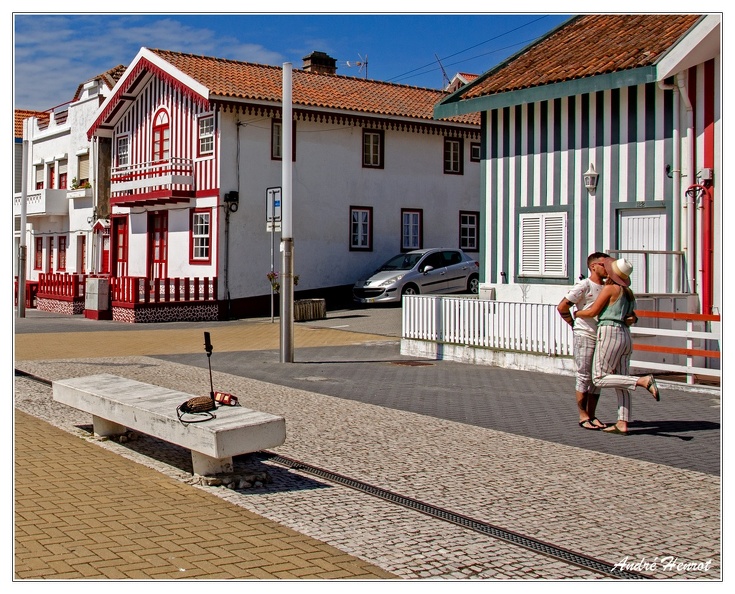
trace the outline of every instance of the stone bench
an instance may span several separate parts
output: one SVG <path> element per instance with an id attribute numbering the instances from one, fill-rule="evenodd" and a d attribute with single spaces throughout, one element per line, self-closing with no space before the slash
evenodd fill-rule
<path id="1" fill-rule="evenodd" d="M 53 400 L 92 414 L 94 433 L 99 436 L 120 435 L 131 429 L 189 449 L 191 453 L 194 474 L 209 476 L 233 471 L 232 457 L 282 445 L 285 440 L 285 420 L 281 417 L 236 406 L 222 406 L 211 412 L 216 417 L 202 422 L 182 423 L 177 413 L 177 407 L 193 397 L 189 394 L 108 374 L 100 374 L 89 376 L 53 381 Z M 183 419 L 197 420 L 195 416 L 187 415 Z"/>

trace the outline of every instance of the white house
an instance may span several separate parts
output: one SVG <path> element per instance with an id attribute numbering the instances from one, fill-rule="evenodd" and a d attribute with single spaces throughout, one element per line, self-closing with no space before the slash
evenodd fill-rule
<path id="1" fill-rule="evenodd" d="M 272 288 L 266 276 L 279 263 L 279 236 L 267 230 L 267 197 L 281 185 L 281 136 L 282 68 L 154 49 L 142 48 L 99 109 L 87 133 L 103 158 L 112 164 L 105 179 L 110 191 L 110 262 L 113 319 L 132 321 L 221 318 L 267 312 Z M 472 114 L 433 120 L 433 106 L 448 94 L 444 92 L 336 75 L 336 60 L 316 51 L 293 74 L 293 155 L 293 207 L 294 271 L 299 277 L 297 296 L 348 300 L 353 282 L 395 253 L 419 247 L 452 246 L 479 254 L 480 204 L 479 115 Z"/>
<path id="2" fill-rule="evenodd" d="M 17 276 L 17 257 L 21 231 L 22 167 L 26 167 L 27 185 L 25 201 L 26 219 L 25 242 L 27 247 L 26 266 L 26 279 L 32 284 L 37 283 L 41 275 L 75 273 L 84 274 L 96 271 L 105 272 L 97 266 L 105 261 L 104 249 L 109 240 L 94 232 L 98 219 L 106 220 L 107 213 L 105 190 L 97 186 L 98 173 L 94 165 L 94 149 L 85 132 L 94 120 L 98 108 L 124 70 L 121 65 L 79 85 L 73 100 L 46 112 L 16 111 L 16 161 L 13 211 L 15 223 L 14 252 L 14 269 Z M 27 161 L 22 163 L 22 142 L 27 141 Z M 61 311 L 80 313 L 69 310 L 70 304 L 57 304 Z"/>

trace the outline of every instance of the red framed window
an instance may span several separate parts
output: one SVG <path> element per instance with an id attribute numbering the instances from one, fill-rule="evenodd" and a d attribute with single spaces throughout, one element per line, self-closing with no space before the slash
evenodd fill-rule
<path id="1" fill-rule="evenodd" d="M 365 168 L 371 168 L 382 169 L 384 166 L 384 130 L 363 130 L 363 155 L 362 166 Z"/>
<path id="2" fill-rule="evenodd" d="M 43 237 L 36 237 L 35 240 L 34 265 L 34 270 L 42 270 L 43 262 Z"/>
<path id="3" fill-rule="evenodd" d="M 214 125 L 215 119 L 213 115 L 199 117 L 198 126 L 198 156 L 208 156 L 214 154 L 214 142 L 215 134 Z"/>
<path id="4" fill-rule="evenodd" d="M 56 169 L 54 164 L 50 164 L 48 168 L 48 188 L 52 189 L 56 188 L 55 183 L 55 173 Z"/>
<path id="5" fill-rule="evenodd" d="M 66 236 L 59 236 L 58 255 L 58 271 L 65 271 L 66 269 L 67 240 Z"/>
<path id="6" fill-rule="evenodd" d="M 350 209 L 350 243 L 349 247 L 350 251 L 372 251 L 373 211 L 373 207 L 368 207 L 352 206 Z"/>
<path id="7" fill-rule="evenodd" d="M 44 165 L 38 165 L 35 169 L 35 189 L 38 190 L 44 189 Z"/>
<path id="8" fill-rule="evenodd" d="M 54 237 L 52 236 L 48 238 L 47 264 L 47 272 L 52 273 L 54 268 Z"/>
<path id="9" fill-rule="evenodd" d="M 463 139 L 459 138 L 444 138 L 444 174 L 450 174 L 463 175 Z"/>
<path id="10" fill-rule="evenodd" d="M 128 135 L 126 135 L 117 137 L 116 150 L 116 167 L 125 167 L 129 166 L 129 151 L 130 139 Z"/>
<path id="11" fill-rule="evenodd" d="M 416 249 L 421 249 L 423 246 L 423 209 L 401 209 L 402 224 L 401 231 L 401 250 L 408 251 Z"/>
<path id="12" fill-rule="evenodd" d="M 212 224 L 212 208 L 197 208 L 190 211 L 190 264 L 207 264 L 211 263 L 211 246 Z"/>
<path id="13" fill-rule="evenodd" d="M 152 132 L 152 159 L 154 162 L 159 161 L 167 161 L 170 156 L 170 126 L 168 113 L 162 109 L 157 112 L 155 117 Z"/>

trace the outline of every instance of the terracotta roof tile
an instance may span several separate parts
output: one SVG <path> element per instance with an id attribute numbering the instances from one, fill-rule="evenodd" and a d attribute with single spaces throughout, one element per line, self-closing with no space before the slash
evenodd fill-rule
<path id="1" fill-rule="evenodd" d="M 16 109 L 14 112 L 14 138 L 23 138 L 23 120 L 33 117 L 37 117 L 41 123 L 48 122 L 50 117 L 48 112 L 45 112 L 29 110 Z"/>
<path id="2" fill-rule="evenodd" d="M 367 114 L 433 120 L 433 107 L 448 94 L 443 91 L 330 74 L 323 74 L 294 69 L 292 95 L 296 106 L 342 110 Z M 238 99 L 280 102 L 282 97 L 282 68 L 278 67 L 175 52 L 157 49 L 151 51 L 209 89 L 212 95 Z M 451 117 L 449 121 L 479 125 L 479 114 Z"/>
<path id="3" fill-rule="evenodd" d="M 507 62 L 490 71 L 483 80 L 460 95 L 462 99 L 468 99 L 543 85 L 653 65 L 700 19 L 702 15 L 587 15 L 574 18 Z"/>
<path id="4" fill-rule="evenodd" d="M 126 70 L 126 66 L 122 65 L 119 65 L 103 73 L 93 77 L 88 80 L 100 80 L 111 90 L 123 75 Z M 72 101 L 76 101 L 81 97 L 84 83 L 77 86 L 77 88 Z"/>

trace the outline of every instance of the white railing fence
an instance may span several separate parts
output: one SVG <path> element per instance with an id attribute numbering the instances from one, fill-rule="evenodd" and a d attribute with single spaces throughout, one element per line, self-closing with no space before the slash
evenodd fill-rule
<path id="1" fill-rule="evenodd" d="M 481 300 L 474 298 L 418 295 L 404 297 L 402 319 L 402 338 L 440 342 L 487 348 L 557 356 L 573 356 L 573 338 L 569 327 L 559 316 L 555 305 Z"/>
<path id="2" fill-rule="evenodd" d="M 528 364 L 526 354 L 537 358 L 529 368 L 538 369 L 539 356 L 569 358 L 573 357 L 573 332 L 558 314 L 556 305 L 492 301 L 460 296 L 436 296 L 416 295 L 403 297 L 402 320 L 402 353 L 404 342 L 418 341 L 440 345 L 455 345 L 459 348 L 504 352 L 503 365 L 521 368 Z M 665 372 L 685 375 L 688 385 L 696 382 L 698 376 L 721 377 L 719 354 L 720 348 L 720 317 L 695 314 L 640 311 L 640 324 L 631 328 L 635 353 L 630 367 L 641 370 Z M 475 357 L 462 357 L 462 360 L 480 360 Z M 447 350 L 437 347 L 436 354 Z M 692 323 L 698 319 L 697 327 Z"/>

